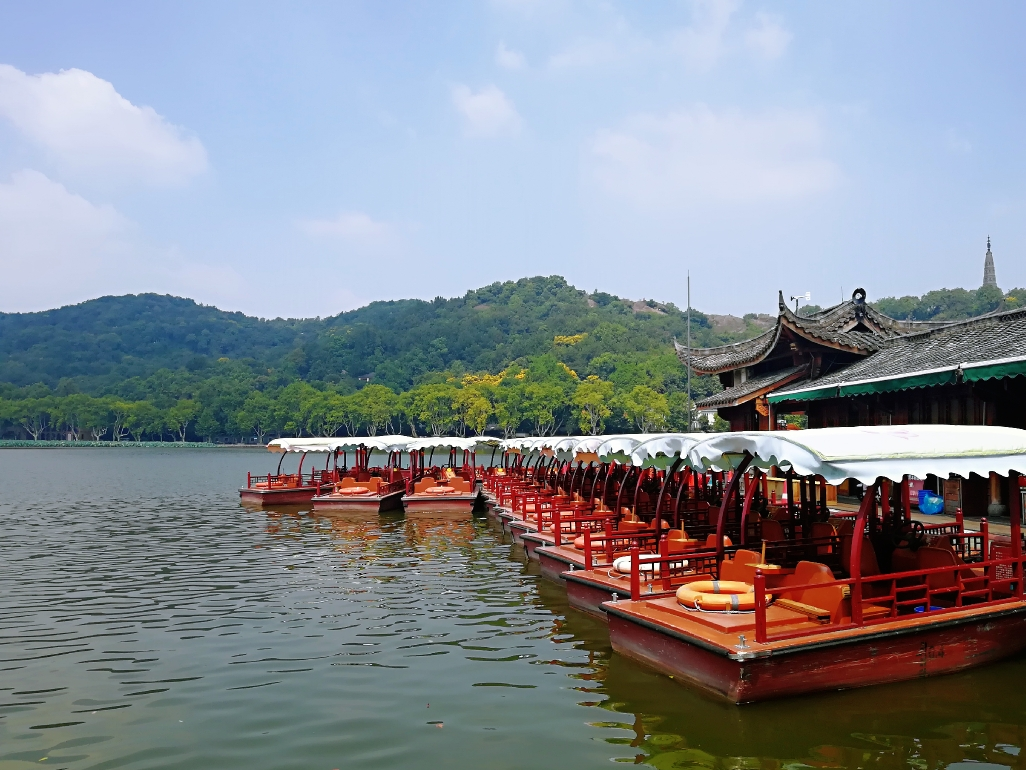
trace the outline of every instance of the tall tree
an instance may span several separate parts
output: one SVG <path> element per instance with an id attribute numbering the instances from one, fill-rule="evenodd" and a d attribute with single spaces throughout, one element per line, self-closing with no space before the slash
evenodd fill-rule
<path id="1" fill-rule="evenodd" d="M 573 402 L 579 411 L 579 421 L 582 431 L 590 435 L 596 435 L 602 432 L 604 420 L 612 414 L 609 403 L 613 393 L 613 384 L 603 380 L 592 374 L 578 385 L 573 397 Z"/>

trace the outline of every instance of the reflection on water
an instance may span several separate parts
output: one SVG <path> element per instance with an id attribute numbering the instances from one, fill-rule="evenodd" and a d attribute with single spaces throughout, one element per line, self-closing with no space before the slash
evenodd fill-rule
<path id="1" fill-rule="evenodd" d="M 719 703 L 610 653 L 604 624 L 568 609 L 562 588 L 541 579 L 486 519 L 449 513 L 315 515 L 301 506 L 263 512 L 238 506 L 236 482 L 268 459 L 252 452 L 185 450 L 6 450 L 1 452 L 3 537 L 0 541 L 0 769 L 29 767 L 341 768 L 348 767 L 587 768 L 623 761 L 663 768 L 904 767 L 1019 766 L 1026 712 L 1023 660 L 941 679 L 740 708 Z"/>

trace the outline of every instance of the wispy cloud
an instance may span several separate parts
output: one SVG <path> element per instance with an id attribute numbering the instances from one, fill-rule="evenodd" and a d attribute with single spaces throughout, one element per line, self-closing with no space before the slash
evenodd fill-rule
<path id="1" fill-rule="evenodd" d="M 730 56 L 746 50 L 761 60 L 774 60 L 784 55 L 793 37 L 780 18 L 761 12 L 747 18 L 740 12 L 741 0 L 690 0 L 690 20 L 684 25 L 670 28 L 660 34 L 646 35 L 631 25 L 624 16 L 607 7 L 600 31 L 573 38 L 555 51 L 547 61 L 552 69 L 570 70 L 635 62 L 678 62 L 690 69 L 699 71 L 712 69 Z"/>
<path id="2" fill-rule="evenodd" d="M 119 94 L 111 83 L 78 68 L 30 76 L 10 65 L 0 65 L 0 116 L 7 119 L 30 141 L 43 149 L 55 164 L 65 170 L 99 176 L 105 181 L 129 182 L 157 185 L 178 185 L 207 169 L 207 153 L 201 142 L 169 122 L 150 107 L 134 105 Z"/>
<path id="3" fill-rule="evenodd" d="M 497 47 L 495 55 L 495 60 L 497 65 L 504 69 L 512 71 L 520 70 L 526 68 L 526 60 L 524 56 L 521 52 L 508 48 L 504 42 L 500 42 Z"/>
<path id="4" fill-rule="evenodd" d="M 676 52 L 683 57 L 689 65 L 700 68 L 707 68 L 716 64 L 725 51 L 725 37 L 732 18 L 739 6 L 738 0 L 696 0 L 692 3 L 693 15 L 691 24 L 673 34 L 672 45 Z"/>
<path id="5" fill-rule="evenodd" d="M 520 116 L 512 102 L 503 91 L 494 85 L 489 85 L 475 92 L 466 85 L 460 84 L 452 87 L 451 94 L 452 103 L 462 118 L 466 135 L 482 137 L 518 133 L 522 123 Z"/>
<path id="6" fill-rule="evenodd" d="M 297 224 L 301 232 L 311 237 L 329 238 L 365 246 L 383 245 L 391 241 L 395 235 L 393 227 L 386 223 L 375 219 L 363 212 L 355 211 L 342 211 L 335 217 L 328 219 L 314 219 L 300 220 Z"/>
<path id="7" fill-rule="evenodd" d="M 744 37 L 745 43 L 748 49 L 760 58 L 769 61 L 780 58 L 786 51 L 793 37 L 791 33 L 780 20 L 765 13 L 758 13 L 755 18 L 753 25 L 746 30 Z"/>
<path id="8" fill-rule="evenodd" d="M 600 131 L 592 140 L 590 147 L 594 178 L 602 190 L 611 196 L 622 197 L 643 206 L 659 209 L 718 201 L 736 203 L 794 198 L 828 190 L 839 181 L 839 169 L 824 153 L 824 129 L 813 113 L 783 110 L 754 115 L 734 110 L 717 112 L 703 105 L 662 115 L 639 115 L 629 119 L 621 129 Z"/>

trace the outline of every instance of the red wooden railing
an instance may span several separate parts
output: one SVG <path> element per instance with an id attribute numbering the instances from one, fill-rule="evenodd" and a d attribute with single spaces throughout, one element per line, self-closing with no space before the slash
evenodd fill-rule
<path id="1" fill-rule="evenodd" d="M 868 626 L 888 622 L 900 616 L 934 617 L 959 610 L 967 606 L 986 607 L 1021 599 L 1023 595 L 1023 569 L 1026 557 L 993 558 L 974 564 L 974 568 L 984 570 L 982 575 L 963 564 L 864 577 L 857 580 L 849 578 L 811 585 L 767 587 L 765 574 L 757 568 L 755 576 L 755 612 L 756 640 L 760 643 L 820 634 L 830 630 L 841 630 L 855 626 Z M 811 589 L 819 589 L 847 585 L 851 593 L 852 624 L 845 624 L 786 630 L 772 634 L 767 630 L 766 611 L 774 596 Z M 862 617 L 862 608 L 887 606 L 889 612 L 885 615 L 867 619 Z M 866 590 L 873 586 L 884 586 L 885 593 Z M 944 605 L 934 605 L 935 600 L 941 601 Z M 942 580 L 932 581 L 933 575 Z"/>

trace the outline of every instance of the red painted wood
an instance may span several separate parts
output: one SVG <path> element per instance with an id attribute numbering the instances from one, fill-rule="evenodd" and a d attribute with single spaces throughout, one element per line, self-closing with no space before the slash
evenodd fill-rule
<path id="1" fill-rule="evenodd" d="M 994 662 L 1026 649 L 1026 606 L 1021 605 L 1011 614 L 969 617 L 965 622 L 941 628 L 929 625 L 910 627 L 895 635 L 865 639 L 849 636 L 832 646 L 806 649 L 742 661 L 733 660 L 617 615 L 614 607 L 608 614 L 609 635 L 614 650 L 672 676 L 711 691 L 737 704 L 810 693 L 902 681 L 953 672 Z"/>

